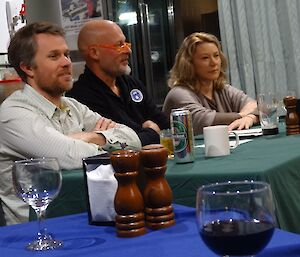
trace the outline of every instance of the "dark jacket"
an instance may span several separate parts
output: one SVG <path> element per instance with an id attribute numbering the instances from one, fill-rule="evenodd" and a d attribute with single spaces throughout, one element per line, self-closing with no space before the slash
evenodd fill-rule
<path id="1" fill-rule="evenodd" d="M 75 82 L 73 87 L 70 91 L 66 93 L 66 96 L 75 98 L 80 102 L 88 106 L 92 110 L 99 113 L 106 118 L 109 118 L 116 122 L 124 124 L 128 126 L 134 130 L 140 138 L 142 145 L 159 143 L 159 134 L 150 128 L 142 128 L 142 124 L 147 120 L 150 120 L 154 122 L 162 129 L 169 128 L 169 120 L 164 113 L 157 108 L 152 99 L 148 94 L 146 89 L 142 84 L 142 82 L 131 76 L 125 75 L 121 76 L 116 79 L 116 84 L 120 91 L 120 97 L 113 93 L 105 83 L 95 75 L 86 66 L 84 73 L 80 75 L 78 81 Z"/>

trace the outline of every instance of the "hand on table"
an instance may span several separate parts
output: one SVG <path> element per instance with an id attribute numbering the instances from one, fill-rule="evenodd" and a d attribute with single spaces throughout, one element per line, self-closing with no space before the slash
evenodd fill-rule
<path id="1" fill-rule="evenodd" d="M 252 126 L 257 122 L 257 118 L 256 116 L 252 114 L 249 114 L 245 116 L 232 122 L 229 126 L 229 131 L 231 131 L 237 129 L 237 130 L 248 129 Z"/>

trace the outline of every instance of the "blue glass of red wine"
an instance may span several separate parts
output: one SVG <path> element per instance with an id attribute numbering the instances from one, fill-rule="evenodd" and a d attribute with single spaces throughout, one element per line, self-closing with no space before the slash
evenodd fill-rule
<path id="1" fill-rule="evenodd" d="M 199 233 L 202 239 L 209 249 L 219 256 L 254 256 L 266 247 L 272 237 L 276 225 L 275 210 L 272 194 L 269 184 L 265 182 L 253 181 L 240 181 L 232 182 L 228 182 L 211 184 L 200 187 L 197 192 L 196 209 L 196 216 Z"/>

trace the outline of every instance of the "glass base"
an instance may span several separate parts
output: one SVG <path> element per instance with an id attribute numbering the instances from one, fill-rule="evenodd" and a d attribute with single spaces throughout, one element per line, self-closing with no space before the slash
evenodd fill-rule
<path id="1" fill-rule="evenodd" d="M 278 127 L 273 127 L 275 128 L 264 128 L 262 129 L 263 135 L 275 135 L 279 134 L 279 130 Z"/>
<path id="2" fill-rule="evenodd" d="M 25 248 L 32 251 L 41 251 L 52 250 L 63 246 L 63 242 L 58 240 L 50 239 L 43 239 L 45 240 L 39 239 L 41 240 L 36 240 L 28 244 L 29 245 Z"/>

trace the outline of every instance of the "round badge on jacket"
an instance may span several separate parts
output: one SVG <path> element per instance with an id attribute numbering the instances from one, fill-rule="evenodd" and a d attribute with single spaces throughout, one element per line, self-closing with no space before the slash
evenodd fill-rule
<path id="1" fill-rule="evenodd" d="M 134 102 L 141 102 L 143 100 L 143 96 L 142 92 L 138 89 L 135 89 L 131 90 L 130 94 L 131 98 Z"/>

